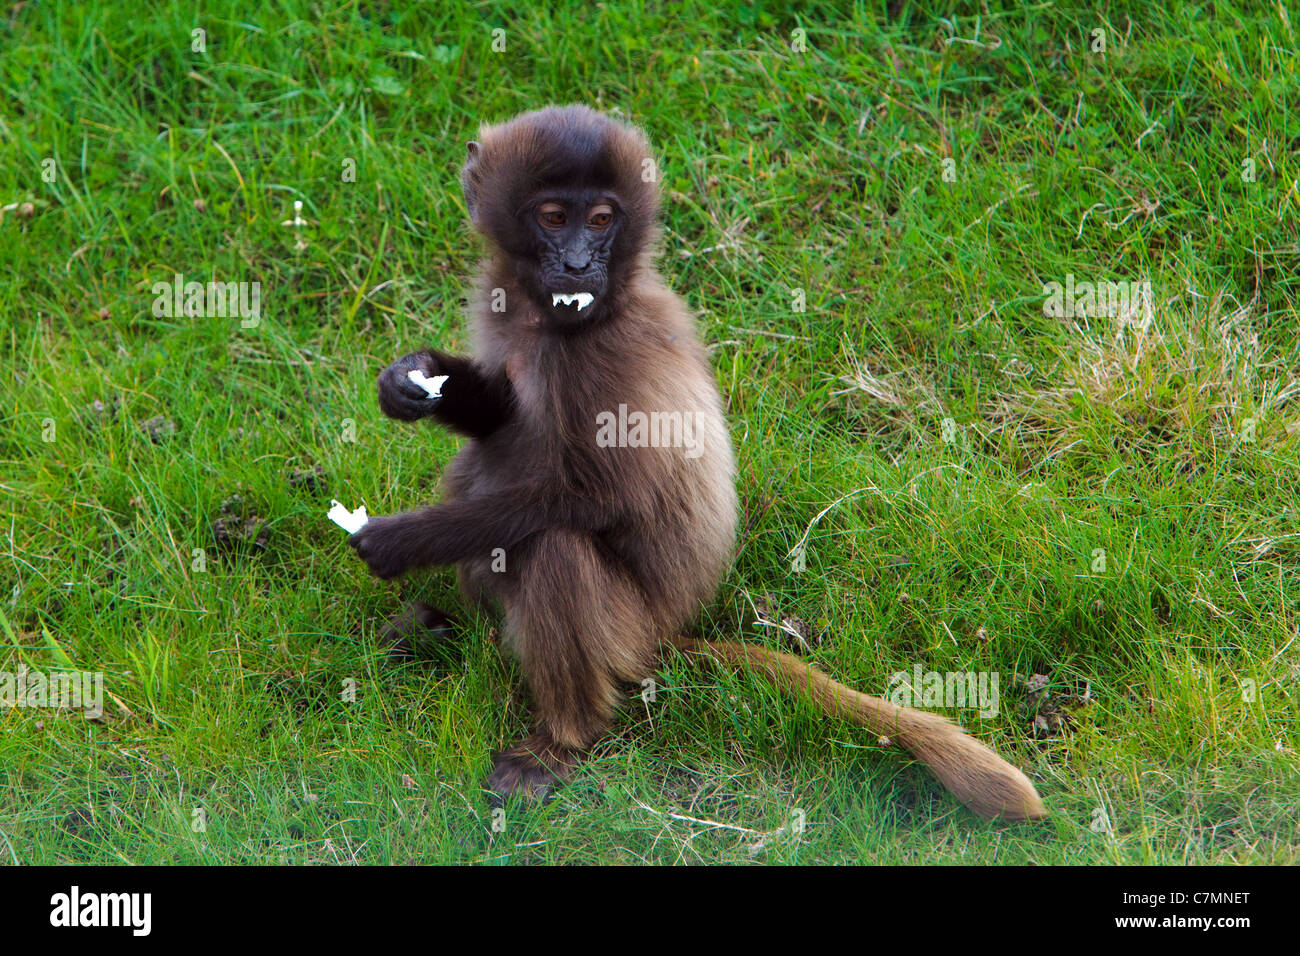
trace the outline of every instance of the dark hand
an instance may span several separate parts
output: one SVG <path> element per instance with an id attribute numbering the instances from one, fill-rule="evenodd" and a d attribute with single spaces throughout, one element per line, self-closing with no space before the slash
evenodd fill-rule
<path id="1" fill-rule="evenodd" d="M 403 574 L 411 568 L 409 552 L 404 543 L 408 529 L 401 515 L 371 517 L 363 527 L 349 538 L 349 542 L 360 558 L 367 563 L 372 573 L 382 579 L 390 579 Z"/>
<path id="2" fill-rule="evenodd" d="M 427 349 L 403 356 L 386 368 L 379 377 L 378 384 L 379 406 L 386 416 L 403 421 L 412 421 L 432 415 L 440 400 L 429 396 L 423 387 L 410 379 L 407 374 L 412 370 L 419 369 L 428 377 L 445 373 L 441 371 L 437 360 Z"/>

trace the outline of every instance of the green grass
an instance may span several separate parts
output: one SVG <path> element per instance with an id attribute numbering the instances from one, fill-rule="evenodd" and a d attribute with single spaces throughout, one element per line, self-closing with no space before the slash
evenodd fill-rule
<path id="1" fill-rule="evenodd" d="M 31 3 L 0 15 L 0 207 L 0 231 L 1 670 L 102 670 L 108 694 L 103 720 L 22 708 L 0 710 L 0 859 L 12 862 L 1246 862 L 1296 862 L 1300 676 L 1295 599 L 1300 582 L 1299 38 L 1281 5 L 1225 4 L 997 5 L 700 4 L 416 5 L 285 0 L 274 5 Z M 457 168 L 478 121 L 569 100 L 617 111 L 648 129 L 667 184 L 663 271 L 700 316 L 732 421 L 744 515 L 736 563 L 700 627 L 703 635 L 779 642 L 775 628 L 754 624 L 760 602 L 826 636 L 809 656 L 854 686 L 881 694 L 895 670 L 994 671 L 1002 678 L 998 716 L 952 713 L 1033 777 L 1053 816 L 1041 826 L 982 824 L 905 756 L 752 678 L 708 675 L 669 660 L 654 704 L 630 703 L 579 778 L 547 807 L 513 807 L 496 833 L 480 787 L 490 756 L 527 725 L 516 666 L 498 656 L 489 619 L 419 664 L 388 664 L 372 638 L 404 593 L 455 606 L 450 571 L 387 586 L 370 578 L 323 515 L 331 496 L 385 514 L 426 501 L 457 440 L 384 420 L 374 401 L 374 376 L 395 357 L 427 343 L 463 350 L 462 300 L 479 251 L 465 227 Z M 262 321 L 154 317 L 150 287 L 172 278 L 262 282 Z M 1043 283 L 1149 279 L 1151 319 L 1045 316 Z M 231 518 L 261 521 L 265 547 L 218 551 L 222 502 Z M 807 570 L 793 573 L 789 553 L 807 532 Z M 284 226 L 302 200 L 305 249 Z M 320 467 L 320 488 L 289 482 L 292 471 Z"/>

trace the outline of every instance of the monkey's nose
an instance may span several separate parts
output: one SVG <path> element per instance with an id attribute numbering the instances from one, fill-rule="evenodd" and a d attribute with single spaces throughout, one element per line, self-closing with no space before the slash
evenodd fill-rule
<path id="1" fill-rule="evenodd" d="M 566 272 L 572 274 L 580 274 L 586 271 L 590 264 L 591 258 L 590 254 L 584 255 L 577 255 L 571 254 L 565 256 L 563 265 Z"/>

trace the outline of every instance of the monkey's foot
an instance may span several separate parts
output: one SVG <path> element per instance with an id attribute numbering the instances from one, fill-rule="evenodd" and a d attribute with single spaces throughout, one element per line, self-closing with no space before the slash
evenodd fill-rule
<path id="1" fill-rule="evenodd" d="M 456 632 L 452 619 L 439 609 L 420 601 L 411 601 L 401 613 L 390 621 L 379 638 L 382 645 L 388 647 L 390 656 L 398 658 L 411 658 L 417 656 L 418 649 L 453 638 Z"/>
<path id="2" fill-rule="evenodd" d="M 579 753 L 556 743 L 546 734 L 536 733 L 495 756 L 493 770 L 486 782 L 486 789 L 490 791 L 490 803 L 494 806 L 501 806 L 506 798 L 516 796 L 546 802 L 553 798 L 559 785 L 571 775 L 579 759 Z"/>

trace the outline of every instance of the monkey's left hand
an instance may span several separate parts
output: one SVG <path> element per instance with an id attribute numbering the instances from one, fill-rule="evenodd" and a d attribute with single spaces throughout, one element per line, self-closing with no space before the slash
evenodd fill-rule
<path id="1" fill-rule="evenodd" d="M 363 527 L 349 538 L 349 542 L 360 558 L 367 563 L 372 573 L 382 579 L 389 579 L 402 575 L 411 568 L 412 564 L 406 541 L 408 529 L 403 515 L 371 517 Z"/>

